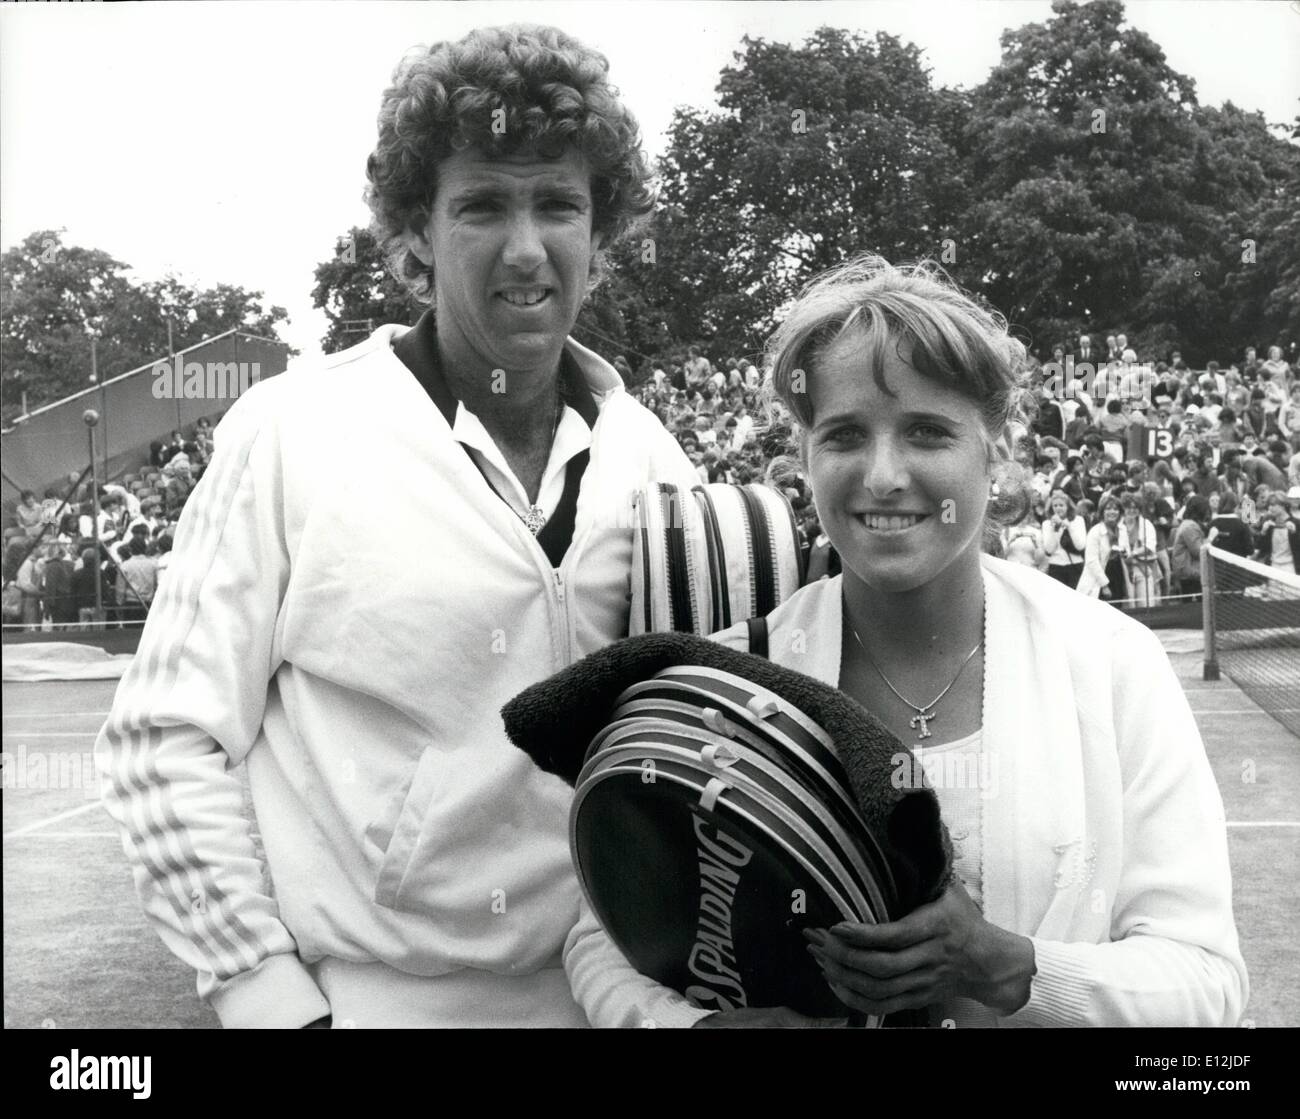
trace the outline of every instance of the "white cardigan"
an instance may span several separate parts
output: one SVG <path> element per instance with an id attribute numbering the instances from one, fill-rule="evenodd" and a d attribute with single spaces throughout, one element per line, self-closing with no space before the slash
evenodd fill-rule
<path id="1" fill-rule="evenodd" d="M 985 748 L 997 756 L 998 791 L 985 802 L 982 851 L 984 915 L 993 924 L 1033 939 L 1036 968 L 1027 1005 L 998 1023 L 1003 1026 L 1236 1025 L 1243 1012 L 1249 988 L 1232 912 L 1230 871 L 1221 798 L 1185 695 L 1157 638 L 1140 623 L 1030 568 L 985 556 L 986 630 L 983 730 Z M 841 577 L 806 586 L 769 616 L 771 660 L 838 687 L 841 643 Z M 746 628 L 740 625 L 714 636 L 734 648 L 747 648 Z"/>

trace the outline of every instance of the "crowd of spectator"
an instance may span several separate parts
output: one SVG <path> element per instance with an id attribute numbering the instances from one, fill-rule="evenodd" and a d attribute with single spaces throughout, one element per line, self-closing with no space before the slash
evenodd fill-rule
<path id="1" fill-rule="evenodd" d="M 33 491 L 23 491 L 14 510 L 13 523 L 4 529 L 3 588 L 4 622 L 30 629 L 143 621 L 168 568 L 176 521 L 212 455 L 212 424 L 202 418 L 188 435 L 179 430 L 151 444 L 148 464 L 117 482 L 100 485 L 97 520 L 92 486 L 74 472 L 64 487 L 49 487 L 40 502 Z"/>
<path id="2" fill-rule="evenodd" d="M 1132 606 L 1153 606 L 1168 598 L 1200 594 L 1200 555 L 1203 542 L 1281 570 L 1300 572 L 1300 379 L 1275 346 L 1264 361 L 1249 347 L 1240 363 L 1192 372 L 1176 350 L 1163 362 L 1144 362 L 1119 332 L 1097 347 L 1086 334 L 1073 346 L 1057 345 L 1046 365 L 1031 356 L 1026 409 L 1031 423 L 1016 447 L 1021 519 L 988 543 L 989 551 L 1040 570 L 1083 593 Z M 840 570 L 804 484 L 789 424 L 766 405 L 759 369 L 750 361 L 730 357 L 715 365 L 693 345 L 680 359 L 650 362 L 648 377 L 632 391 L 664 422 L 696 465 L 702 482 L 764 482 L 784 490 L 794 507 L 811 580 Z M 1069 357 L 1082 376 L 1053 376 Z M 627 381 L 635 379 L 624 358 L 615 362 Z"/>
<path id="3" fill-rule="evenodd" d="M 1275 346 L 1262 361 L 1251 347 L 1239 363 L 1192 372 L 1176 350 L 1166 362 L 1143 362 L 1121 333 L 1099 347 L 1083 334 L 1073 347 L 1056 346 L 1047 365 L 1030 357 L 1029 427 L 1017 444 L 1018 494 L 1024 516 L 987 544 L 991 552 L 1034 567 L 1083 593 L 1121 604 L 1150 607 L 1172 596 L 1200 594 L 1200 550 L 1205 543 L 1290 573 L 1300 570 L 1300 377 Z M 176 520 L 212 454 L 211 424 L 201 419 L 188 435 L 179 430 L 151 444 L 148 464 L 118 483 L 101 486 L 98 525 L 88 485 L 66 495 L 53 487 L 41 501 L 24 491 L 4 536 L 4 622 L 27 626 L 90 621 L 95 607 L 95 572 L 107 621 L 143 619 L 166 572 Z M 764 483 L 782 490 L 792 502 L 810 581 L 839 571 L 838 559 L 822 531 L 801 470 L 791 425 L 768 400 L 759 368 L 748 358 L 711 359 L 696 345 L 675 358 L 647 362 L 639 378 L 623 356 L 613 362 L 633 393 L 676 437 L 705 483 Z M 1065 380 L 1055 375 L 1068 359 L 1091 374 Z"/>

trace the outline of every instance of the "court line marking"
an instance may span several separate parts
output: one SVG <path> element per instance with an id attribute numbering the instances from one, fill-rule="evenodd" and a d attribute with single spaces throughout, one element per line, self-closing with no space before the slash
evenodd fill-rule
<path id="1" fill-rule="evenodd" d="M 1253 709 L 1225 709 L 1197 710 L 1193 709 L 1192 713 L 1196 716 L 1211 715 L 1237 715 L 1270 714 L 1270 711 L 1260 708 Z M 1300 713 L 1300 708 L 1277 708 L 1277 714 L 1291 714 Z"/>
<path id="2" fill-rule="evenodd" d="M 12 739 L 36 739 L 59 738 L 97 738 L 101 731 L 99 729 L 74 732 L 25 732 L 21 731 L 11 732 L 5 731 L 0 737 L 7 740 Z"/>
<path id="3" fill-rule="evenodd" d="M 1250 828 L 1254 827 L 1271 828 L 1277 828 L 1300 827 L 1300 821 L 1228 821 L 1226 827 L 1233 827 Z"/>
<path id="4" fill-rule="evenodd" d="M 103 804 L 97 800 L 81 806 L 8 832 L 4 833 L 2 839 L 10 839 L 31 833 L 49 825 L 78 816 L 93 810 L 103 810 Z"/>
<path id="5" fill-rule="evenodd" d="M 57 832 L 42 832 L 38 835 L 26 836 L 17 836 L 21 838 L 60 839 L 101 838 L 120 838 L 120 832 L 69 832 L 59 831 Z"/>
<path id="6" fill-rule="evenodd" d="M 112 712 L 98 712 L 78 711 L 76 712 L 44 712 L 22 713 L 10 713 L 3 716 L 6 722 L 12 719 L 46 719 L 70 717 L 97 717 L 106 718 Z"/>
<path id="7" fill-rule="evenodd" d="M 99 738 L 99 729 L 93 730 L 30 730 L 6 730 L 0 737 L 7 738 Z"/>

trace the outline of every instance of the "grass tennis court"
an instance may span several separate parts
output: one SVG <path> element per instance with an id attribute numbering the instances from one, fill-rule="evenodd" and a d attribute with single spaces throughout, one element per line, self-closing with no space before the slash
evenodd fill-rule
<path id="1" fill-rule="evenodd" d="M 12 776 L 47 773 L 39 788 L 6 785 L 3 793 L 4 1019 L 6 1028 L 140 1028 L 217 1027 L 216 1016 L 196 1000 L 193 973 L 169 953 L 141 914 L 116 829 L 99 804 L 90 752 L 118 684 L 114 681 L 3 683 L 3 746 Z M 1197 718 L 1226 807 L 1234 882 L 1235 910 L 1252 989 L 1246 1018 L 1257 1027 L 1300 1026 L 1300 898 L 1293 886 L 1300 877 L 1300 740 L 1249 700 L 1230 680 L 1202 682 L 1200 653 L 1171 654 Z"/>

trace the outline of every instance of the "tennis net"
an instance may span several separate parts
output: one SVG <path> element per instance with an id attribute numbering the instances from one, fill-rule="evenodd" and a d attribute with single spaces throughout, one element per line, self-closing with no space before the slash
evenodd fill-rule
<path id="1" fill-rule="evenodd" d="M 1204 679 L 1218 680 L 1222 671 L 1258 705 L 1300 737 L 1300 574 L 1275 569 L 1207 545 L 1202 550 L 1204 653 Z"/>

